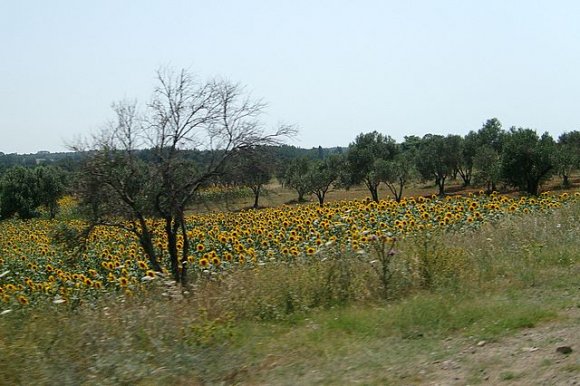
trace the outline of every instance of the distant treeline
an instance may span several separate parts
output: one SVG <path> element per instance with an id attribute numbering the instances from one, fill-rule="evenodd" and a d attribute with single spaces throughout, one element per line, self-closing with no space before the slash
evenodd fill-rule
<path id="1" fill-rule="evenodd" d="M 304 201 L 307 194 L 314 194 L 323 206 L 327 190 L 335 188 L 348 188 L 354 185 L 363 185 L 367 187 L 373 200 L 378 201 L 379 186 L 385 185 L 396 200 L 400 200 L 407 185 L 413 181 L 431 181 L 437 186 L 439 195 L 445 194 L 446 180 L 460 178 L 464 186 L 478 186 L 489 192 L 497 190 L 499 184 L 514 187 L 533 196 L 539 193 L 542 182 L 555 175 L 562 177 L 562 187 L 571 187 L 571 174 L 580 168 L 580 132 L 575 130 L 563 134 L 555 141 L 547 132 L 540 136 L 534 130 L 514 127 L 504 131 L 499 120 L 494 118 L 485 122 L 479 130 L 472 130 L 466 135 L 443 135 L 406 136 L 404 142 L 398 143 L 389 136 L 375 131 L 361 134 L 347 147 L 324 148 L 319 146 L 308 149 L 287 145 L 257 145 L 220 155 L 218 150 L 200 150 L 190 149 L 178 150 L 180 161 L 174 166 L 188 165 L 183 172 L 193 176 L 211 166 L 217 155 L 229 160 L 199 180 L 199 187 L 221 185 L 250 188 L 254 196 L 254 206 L 258 208 L 258 203 L 263 187 L 274 179 L 297 193 L 297 201 Z M 34 154 L 0 154 L 0 217 L 5 218 L 17 214 L 21 217 L 33 217 L 38 213 L 36 209 L 43 204 L 52 216 L 57 212 L 56 201 L 63 194 L 76 192 L 79 188 L 75 184 L 87 169 L 87 160 L 94 159 L 95 151 L 58 153 L 42 152 Z M 130 156 L 143 165 L 155 166 L 164 162 L 162 149 L 133 149 Z M 118 157 L 114 151 L 106 157 Z M 193 201 L 200 196 L 192 195 Z"/>
<path id="2" fill-rule="evenodd" d="M 40 152 L 27 154 L 11 153 L 6 154 L 0 151 L 0 173 L 13 166 L 35 167 L 41 165 L 48 165 L 57 166 L 69 171 L 73 171 L 78 168 L 85 155 L 81 152 L 74 151 L 68 152 L 60 152 L 38 151 Z M 321 146 L 308 149 L 289 145 L 281 145 L 279 146 L 267 146 L 269 152 L 282 162 L 297 158 L 305 157 L 309 159 L 322 159 L 332 154 L 339 154 L 344 152 L 348 148 L 342 147 L 323 148 Z M 210 156 L 210 152 L 188 150 L 183 153 L 187 153 L 189 158 L 201 161 Z M 147 149 L 137 150 L 138 156 L 144 160 L 154 160 L 154 155 L 152 150 Z"/>

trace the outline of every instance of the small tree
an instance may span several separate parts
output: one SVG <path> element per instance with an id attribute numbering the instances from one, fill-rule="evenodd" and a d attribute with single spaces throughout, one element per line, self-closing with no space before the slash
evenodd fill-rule
<path id="1" fill-rule="evenodd" d="M 298 195 L 297 202 L 304 202 L 305 200 L 304 196 L 311 192 L 312 188 L 311 184 L 312 182 L 309 176 L 309 173 L 312 166 L 310 160 L 305 157 L 297 158 L 291 161 L 286 170 L 284 178 L 284 185 L 296 191 Z"/>
<path id="2" fill-rule="evenodd" d="M 486 146 L 493 148 L 499 155 L 501 153 L 503 146 L 505 134 L 500 121 L 496 118 L 491 118 L 486 121 L 476 135 L 477 147 Z"/>
<path id="3" fill-rule="evenodd" d="M 457 170 L 463 181 L 463 186 L 466 187 L 470 185 L 472 180 L 474 163 L 474 159 L 476 155 L 478 146 L 477 141 L 477 134 L 471 130 L 465 137 L 461 139 L 461 150 L 462 152 L 460 160 L 457 167 Z"/>
<path id="4" fill-rule="evenodd" d="M 475 178 L 477 183 L 484 185 L 488 194 L 498 189 L 497 188 L 497 184 L 501 177 L 501 156 L 496 151 L 496 150 L 489 146 L 483 146 L 477 150 L 474 160 L 474 166 L 476 170 Z"/>
<path id="5" fill-rule="evenodd" d="M 169 256 L 170 269 L 176 281 L 187 284 L 187 260 L 191 249 L 184 213 L 199 187 L 211 179 L 222 174 L 231 158 L 240 151 L 258 146 L 279 143 L 280 137 L 293 134 L 293 127 L 282 127 L 268 135 L 258 119 L 265 105 L 246 96 L 242 86 L 223 80 L 198 82 L 186 71 L 158 70 L 157 83 L 152 99 L 143 114 L 139 114 L 135 103 L 124 103 L 113 105 L 117 118 L 108 128 L 94 138 L 83 173 L 83 186 L 79 190 L 87 207 L 92 209 L 92 223 L 118 226 L 133 232 L 138 238 L 154 269 L 161 270 L 163 263 L 153 247 L 153 233 L 146 218 L 151 215 L 163 221 L 166 241 L 166 250 Z M 152 161 L 146 162 L 138 157 L 140 147 L 150 149 Z M 194 156 L 203 151 L 203 162 L 196 161 Z M 93 187 L 98 193 L 90 191 L 85 187 Z"/>
<path id="6" fill-rule="evenodd" d="M 555 161 L 558 174 L 562 177 L 563 180 L 562 185 L 567 188 L 571 186 L 569 179 L 572 172 L 580 167 L 580 131 L 573 131 L 562 134 L 558 139 Z"/>
<path id="7" fill-rule="evenodd" d="M 439 189 L 439 195 L 443 196 L 445 193 L 445 184 L 446 180 L 457 168 L 462 156 L 459 136 L 451 135 L 444 137 L 440 135 L 436 135 L 427 134 L 423 138 L 415 159 L 415 164 L 418 171 L 424 180 L 435 178 L 435 183 Z"/>
<path id="8" fill-rule="evenodd" d="M 30 219 L 37 215 L 36 209 L 40 205 L 38 183 L 34 171 L 31 169 L 20 166 L 14 166 L 4 173 L 0 182 L 0 217 L 3 219 L 11 217 L 16 214 L 23 219 Z"/>
<path id="9" fill-rule="evenodd" d="M 338 155 L 331 155 L 323 160 L 314 162 L 307 175 L 309 180 L 308 186 L 309 185 L 312 193 L 318 198 L 319 204 L 322 208 L 324 204 L 326 194 L 335 182 L 339 179 L 341 171 L 344 167 L 344 160 L 342 156 Z"/>
<path id="10" fill-rule="evenodd" d="M 539 137 L 535 131 L 530 129 L 517 128 L 511 128 L 506 137 L 505 143 L 502 154 L 502 176 L 511 184 L 532 195 L 537 195 L 539 190 L 540 183 L 550 177 L 554 171 L 555 167 L 554 154 L 555 156 L 555 144 L 552 138 L 546 133 Z"/>
<path id="11" fill-rule="evenodd" d="M 401 153 L 396 155 L 393 160 L 385 161 L 381 161 L 384 163 L 380 167 L 382 179 L 389 190 L 393 195 L 396 201 L 400 202 L 402 198 L 404 189 L 415 174 L 413 155 L 409 152 L 405 153 Z"/>
<path id="12" fill-rule="evenodd" d="M 59 168 L 51 166 L 40 166 L 35 169 L 35 173 L 38 186 L 38 200 L 39 204 L 45 206 L 49 213 L 50 218 L 53 219 L 56 215 L 58 211 L 58 200 L 64 195 L 67 184 L 66 180 L 66 176 L 63 170 Z"/>
<path id="13" fill-rule="evenodd" d="M 348 168 L 348 174 L 346 184 L 348 186 L 364 183 L 371 194 L 372 199 L 376 202 L 379 202 L 378 190 L 379 186 L 382 181 L 382 172 L 380 169 L 383 161 L 392 160 L 397 152 L 397 147 L 395 142 L 391 137 L 383 135 L 375 131 L 374 132 L 358 135 L 353 143 L 350 144 L 347 156 Z"/>
<path id="14" fill-rule="evenodd" d="M 501 155 L 506 133 L 503 131 L 501 122 L 496 118 L 491 118 L 485 122 L 477 132 L 470 132 L 466 138 L 465 149 L 475 146 L 475 151 L 473 157 L 473 166 L 475 169 L 475 176 L 478 184 L 482 184 L 486 187 L 486 191 L 490 193 L 496 190 L 497 184 L 501 178 Z"/>
<path id="15" fill-rule="evenodd" d="M 234 184 L 248 187 L 252 190 L 254 197 L 253 209 L 259 208 L 259 199 L 264 186 L 270 182 L 272 178 L 274 170 L 272 157 L 267 148 L 263 147 L 257 147 L 241 152 L 236 156 L 229 173 L 229 178 Z"/>

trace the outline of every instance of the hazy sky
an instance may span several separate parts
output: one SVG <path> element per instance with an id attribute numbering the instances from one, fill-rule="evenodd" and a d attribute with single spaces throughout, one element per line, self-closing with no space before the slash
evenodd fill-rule
<path id="1" fill-rule="evenodd" d="M 433 133 L 465 134 L 493 116 L 499 118 L 506 128 L 515 125 L 549 132 L 553 135 L 580 128 L 580 1 L 487 0 L 359 1 L 275 1 L 241 0 L 237 1 L 101 0 L 97 1 L 65 0 L 0 1 L 0 152 L 65 151 L 67 143 L 96 130 L 112 117 L 111 103 L 128 97 L 147 103 L 154 85 L 154 71 L 161 66 L 186 67 L 203 79 L 219 76 L 245 84 L 252 95 L 263 98 L 269 105 L 263 122 L 269 127 L 281 122 L 298 124 L 301 133 L 291 144 L 303 147 L 347 146 L 359 133 L 376 130 L 401 141 L 405 135 Z"/>

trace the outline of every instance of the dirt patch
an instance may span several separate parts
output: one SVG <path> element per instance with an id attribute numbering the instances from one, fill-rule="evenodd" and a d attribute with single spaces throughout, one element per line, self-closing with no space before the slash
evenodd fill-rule
<path id="1" fill-rule="evenodd" d="M 580 385 L 580 308 L 576 307 L 563 311 L 558 320 L 533 328 L 523 330 L 512 336 L 501 339 L 495 342 L 467 342 L 463 344 L 463 349 L 453 356 L 427 364 L 420 370 L 427 385 L 473 385 L 477 384 L 528 385 Z M 567 350 L 560 347 L 570 347 L 572 351 L 566 354 Z"/>

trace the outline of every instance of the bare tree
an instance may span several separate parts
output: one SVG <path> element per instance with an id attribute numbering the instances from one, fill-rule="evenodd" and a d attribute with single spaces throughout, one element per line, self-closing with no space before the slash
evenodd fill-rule
<path id="1" fill-rule="evenodd" d="M 157 71 L 157 84 L 151 101 L 140 118 L 134 104 L 121 103 L 113 106 L 118 120 L 97 136 L 85 168 L 86 187 L 90 185 L 104 191 L 97 196 L 85 193 L 85 202 L 93 206 L 93 222 L 122 226 L 136 234 L 154 268 L 161 269 L 163 264 L 152 245 L 153 234 L 146 220 L 150 215 L 163 220 L 171 271 L 176 281 L 186 284 L 189 246 L 185 217 L 186 210 L 197 190 L 210 179 L 223 173 L 230 158 L 239 151 L 257 146 L 279 144 L 283 137 L 295 134 L 292 126 L 283 126 L 271 133 L 266 132 L 259 118 L 265 107 L 263 102 L 254 100 L 245 95 L 243 87 L 225 80 L 198 82 L 185 69 L 178 72 L 164 69 Z M 110 220 L 120 216 L 127 221 L 121 223 Z M 201 160 L 191 156 L 195 152 L 203 155 Z M 107 197 L 107 203 L 103 203 L 100 197 Z M 145 150 L 148 157 L 142 157 Z M 181 235 L 182 243 L 177 242 Z"/>

